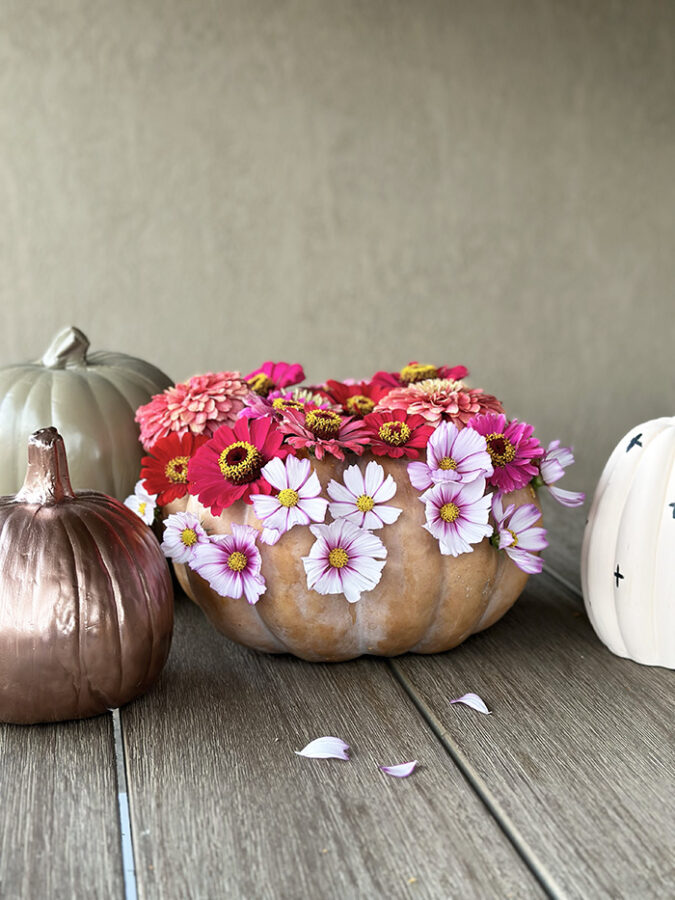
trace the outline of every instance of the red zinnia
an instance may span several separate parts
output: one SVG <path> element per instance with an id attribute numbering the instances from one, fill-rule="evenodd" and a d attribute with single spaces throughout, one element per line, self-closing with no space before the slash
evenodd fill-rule
<path id="1" fill-rule="evenodd" d="M 515 419 L 507 423 L 504 415 L 485 414 L 477 416 L 469 421 L 468 426 L 484 436 L 494 469 L 493 475 L 487 479 L 489 484 L 493 485 L 503 492 L 508 493 L 525 487 L 539 472 L 538 467 L 533 461 L 544 454 L 544 449 L 533 435 L 534 427 L 525 423 L 520 423 Z"/>
<path id="2" fill-rule="evenodd" d="M 332 380 L 328 380 L 323 391 L 332 400 L 339 404 L 347 415 L 362 418 L 372 412 L 378 402 L 388 392 L 389 388 L 363 381 L 353 384 L 346 384 Z"/>
<path id="3" fill-rule="evenodd" d="M 213 437 L 201 447 L 190 460 L 188 473 L 190 493 L 197 496 L 204 506 L 208 506 L 216 517 L 239 498 L 250 504 L 250 494 L 271 494 L 272 488 L 261 474 L 262 467 L 274 457 L 285 458 L 291 450 L 287 447 L 282 447 L 283 436 L 271 418 L 248 419 L 240 417 L 233 428 L 223 426 L 217 430 Z"/>
<path id="4" fill-rule="evenodd" d="M 396 458 L 406 457 L 410 459 L 417 459 L 421 450 L 426 447 L 429 438 L 435 428 L 428 424 L 422 416 L 410 415 L 403 409 L 396 409 L 389 412 L 371 413 L 364 418 L 364 424 L 370 433 L 370 448 L 375 455 Z"/>
<path id="5" fill-rule="evenodd" d="M 425 380 L 434 379 L 461 380 L 469 374 L 467 367 L 460 365 L 452 367 L 444 366 L 437 367 L 430 364 L 423 364 L 413 361 L 398 372 L 386 372 L 382 371 L 376 372 L 370 382 L 374 385 L 379 385 L 390 389 L 394 387 L 405 386 Z"/>
<path id="6" fill-rule="evenodd" d="M 148 456 L 142 457 L 141 480 L 146 491 L 150 494 L 156 494 L 158 505 L 165 505 L 188 494 L 188 467 L 189 461 L 199 447 L 208 441 L 207 435 L 196 435 L 189 432 L 182 436 L 172 431 L 168 436 L 159 439 L 153 444 Z"/>

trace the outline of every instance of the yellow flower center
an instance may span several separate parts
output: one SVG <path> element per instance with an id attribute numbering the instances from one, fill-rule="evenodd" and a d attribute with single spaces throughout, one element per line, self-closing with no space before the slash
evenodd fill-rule
<path id="1" fill-rule="evenodd" d="M 393 446 L 401 446 L 407 443 L 411 436 L 411 430 L 406 423 L 398 421 L 390 421 L 382 424 L 378 431 L 378 437 L 384 442 Z"/>
<path id="2" fill-rule="evenodd" d="M 243 571 L 247 565 L 247 558 L 243 552 L 235 551 L 228 557 L 227 564 L 232 571 L 237 572 Z"/>
<path id="3" fill-rule="evenodd" d="M 223 477 L 235 485 L 239 485 L 255 481 L 263 464 L 262 456 L 256 447 L 246 441 L 238 441 L 225 448 L 220 454 L 218 464 Z"/>
<path id="4" fill-rule="evenodd" d="M 373 509 L 375 504 L 373 498 L 365 494 L 363 494 L 357 498 L 356 503 L 357 508 L 362 512 L 369 512 Z"/>
<path id="5" fill-rule="evenodd" d="M 187 469 L 189 461 L 189 457 L 185 456 L 179 456 L 171 459 L 165 467 L 165 474 L 168 480 L 173 483 L 187 483 Z"/>
<path id="6" fill-rule="evenodd" d="M 499 467 L 503 467 L 515 460 L 516 450 L 512 443 L 501 433 L 490 433 L 486 438 L 488 452 L 494 465 Z"/>
<path id="7" fill-rule="evenodd" d="M 415 383 L 424 380 L 438 378 L 438 369 L 432 365 L 418 364 L 412 364 L 402 368 L 399 374 L 401 381 L 405 384 Z"/>
<path id="8" fill-rule="evenodd" d="M 186 547 L 190 547 L 194 545 L 198 540 L 197 535 L 194 529 L 190 528 L 185 528 L 181 533 L 180 537 L 182 542 Z"/>
<path id="9" fill-rule="evenodd" d="M 277 498 L 282 506 L 287 507 L 295 507 L 299 501 L 299 494 L 294 490 L 287 488 L 280 491 Z"/>
<path id="10" fill-rule="evenodd" d="M 509 546 L 513 547 L 516 547 L 518 544 L 518 539 L 517 535 L 513 530 L 509 529 L 508 530 L 511 535 L 513 539 L 513 543 Z"/>
<path id="11" fill-rule="evenodd" d="M 272 406 L 275 410 L 282 411 L 288 409 L 294 409 L 302 412 L 304 408 L 304 404 L 299 401 L 291 400 L 281 397 L 273 399 Z"/>
<path id="12" fill-rule="evenodd" d="M 253 391 L 261 396 L 266 397 L 275 386 L 275 384 L 265 373 L 261 372 L 248 379 L 248 384 L 252 391 Z"/>
<path id="13" fill-rule="evenodd" d="M 316 436 L 320 438 L 330 438 L 338 436 L 342 422 L 340 415 L 334 411 L 326 410 L 312 410 L 306 413 L 305 420 L 306 427 Z"/>
<path id="14" fill-rule="evenodd" d="M 375 403 L 372 399 L 364 395 L 354 395 L 346 399 L 345 405 L 348 412 L 353 415 L 363 417 L 373 411 Z"/>
<path id="15" fill-rule="evenodd" d="M 348 563 L 349 558 L 345 550 L 339 547 L 331 549 L 328 559 L 330 565 L 335 568 L 342 568 Z"/>
<path id="16" fill-rule="evenodd" d="M 460 511 L 457 505 L 449 501 L 440 508 L 440 516 L 442 520 L 448 523 L 454 522 L 460 516 Z"/>
<path id="17" fill-rule="evenodd" d="M 453 458 L 449 457 L 443 457 L 439 462 L 439 469 L 444 470 L 457 470 L 457 463 Z"/>
<path id="18" fill-rule="evenodd" d="M 139 504 L 138 509 L 138 513 L 141 517 L 146 514 L 145 513 L 147 505 L 147 501 L 142 501 Z"/>

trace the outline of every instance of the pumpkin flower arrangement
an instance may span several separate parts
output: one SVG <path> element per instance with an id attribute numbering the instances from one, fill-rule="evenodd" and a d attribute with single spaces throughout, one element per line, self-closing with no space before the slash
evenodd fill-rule
<path id="1" fill-rule="evenodd" d="M 290 651 L 309 659 L 343 659 L 363 652 L 388 653 L 445 649 L 496 620 L 515 600 L 528 574 L 542 571 L 540 552 L 547 544 L 536 491 L 544 486 L 565 506 L 582 504 L 584 495 L 555 487 L 574 456 L 556 440 L 545 449 L 527 423 L 509 420 L 498 398 L 465 384 L 466 367 L 410 363 L 398 372 L 379 372 L 366 381 L 328 381 L 319 386 L 299 387 L 305 375 L 300 365 L 267 362 L 244 377 L 236 371 L 202 375 L 162 392 L 136 411 L 145 455 L 136 495 L 127 502 L 146 516 L 154 501 L 164 517 L 164 552 L 174 563 L 186 589 L 225 633 L 243 642 L 271 652 Z M 405 629 L 416 634 L 392 641 L 382 637 L 383 622 L 374 618 L 376 605 L 394 604 L 403 623 L 406 603 L 418 606 L 422 600 L 405 595 L 444 582 L 443 597 L 430 601 L 445 633 L 432 639 L 406 622 Z M 326 628 L 329 609 L 340 619 L 338 648 L 297 646 L 298 616 L 307 615 L 316 635 Z M 482 583 L 463 592 L 474 597 L 478 615 L 470 622 L 461 602 L 448 597 L 469 571 L 482 570 Z M 358 640 L 346 637 L 360 616 L 365 620 Z M 356 603 L 365 612 L 345 618 L 345 610 Z M 257 618 L 244 610 L 256 606 Z"/>

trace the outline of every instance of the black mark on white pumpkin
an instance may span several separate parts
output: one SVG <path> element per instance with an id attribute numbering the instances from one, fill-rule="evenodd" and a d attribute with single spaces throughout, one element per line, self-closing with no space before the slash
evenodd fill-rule
<path id="1" fill-rule="evenodd" d="M 624 579 L 624 575 L 620 573 L 619 567 L 618 563 L 616 569 L 613 575 L 616 580 L 616 587 L 618 588 L 620 580 Z"/>
<path id="2" fill-rule="evenodd" d="M 643 433 L 639 433 L 631 439 L 625 451 L 628 452 L 635 446 L 643 447 L 640 441 Z"/>
<path id="3" fill-rule="evenodd" d="M 671 509 L 672 507 L 673 512 L 672 516 L 674 520 L 675 518 L 675 502 L 670 502 L 672 503 L 668 504 Z"/>

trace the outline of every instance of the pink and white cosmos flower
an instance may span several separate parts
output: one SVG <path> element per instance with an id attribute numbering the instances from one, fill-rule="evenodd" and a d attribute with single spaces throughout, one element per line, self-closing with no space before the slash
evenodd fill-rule
<path id="1" fill-rule="evenodd" d="M 543 527 L 535 527 L 535 523 L 541 518 L 541 511 L 533 504 L 522 505 L 516 509 L 514 504 L 510 504 L 504 509 L 501 495 L 497 493 L 493 495 L 492 510 L 496 526 L 497 547 L 504 550 L 519 568 L 529 574 L 541 573 L 544 561 L 534 553 L 542 550 L 547 546 L 546 531 Z"/>
<path id="2" fill-rule="evenodd" d="M 556 482 L 562 478 L 565 473 L 565 468 L 575 462 L 571 448 L 560 447 L 560 440 L 555 440 L 549 444 L 539 464 L 541 480 L 556 500 L 564 506 L 571 508 L 582 505 L 585 499 L 585 493 L 565 490 L 554 486 Z"/>
<path id="3" fill-rule="evenodd" d="M 368 530 L 375 530 L 396 521 L 402 512 L 401 508 L 383 505 L 395 495 L 397 487 L 392 475 L 385 476 L 384 468 L 375 461 L 370 461 L 363 473 L 357 465 L 352 465 L 345 470 L 343 477 L 344 485 L 332 479 L 326 489 L 333 502 L 329 506 L 330 512 L 334 519 L 344 518 L 361 528 Z"/>
<path id="4" fill-rule="evenodd" d="M 492 534 L 493 529 L 488 520 L 491 503 L 491 495 L 485 495 L 485 479 L 478 478 L 468 483 L 454 482 L 442 482 L 435 485 L 425 492 L 420 498 L 425 504 L 426 522 L 424 526 L 439 542 L 441 554 L 454 556 L 473 551 L 473 546 Z"/>
<path id="5" fill-rule="evenodd" d="M 143 482 L 139 480 L 135 486 L 134 493 L 126 497 L 124 504 L 143 520 L 148 525 L 152 525 L 154 518 L 157 502 L 157 495 L 148 493 L 143 486 Z"/>
<path id="6" fill-rule="evenodd" d="M 196 546 L 200 544 L 205 544 L 209 542 L 209 538 L 195 515 L 187 512 L 179 512 L 168 516 L 164 523 L 164 533 L 161 548 L 165 556 L 177 563 L 187 564 L 192 560 Z"/>
<path id="7" fill-rule="evenodd" d="M 261 556 L 255 544 L 257 533 L 254 527 L 232 524 L 232 533 L 228 535 L 212 535 L 208 544 L 198 543 L 190 563 L 191 568 L 207 581 L 214 590 L 223 597 L 239 600 L 244 594 L 249 604 L 256 604 L 266 589 L 266 583 L 261 574 Z"/>
<path id="8" fill-rule="evenodd" d="M 278 493 L 274 495 L 255 494 L 250 497 L 257 516 L 264 525 L 260 540 L 269 545 L 275 544 L 283 534 L 296 525 L 308 525 L 310 521 L 324 522 L 328 501 L 319 497 L 321 486 L 319 480 L 308 459 L 299 459 L 289 454 L 285 461 L 275 457 L 262 468 L 261 473 Z"/>
<path id="9" fill-rule="evenodd" d="M 453 423 L 441 421 L 430 437 L 427 446 L 426 463 L 419 461 L 409 463 L 407 469 L 411 483 L 418 491 L 426 490 L 434 484 L 444 482 L 468 482 L 480 477 L 487 478 L 493 474 L 493 467 L 485 438 L 471 428 L 458 429 Z"/>
<path id="10" fill-rule="evenodd" d="M 307 586 L 320 594 L 344 594 L 348 602 L 353 603 L 359 601 L 362 591 L 370 591 L 379 583 L 387 555 L 387 551 L 381 540 L 370 532 L 358 527 L 343 517 L 328 525 L 309 526 L 316 539 L 307 557 L 301 557 L 307 576 Z"/>

